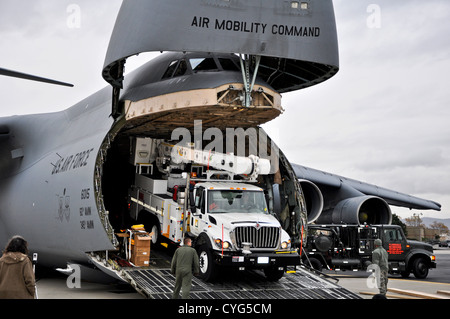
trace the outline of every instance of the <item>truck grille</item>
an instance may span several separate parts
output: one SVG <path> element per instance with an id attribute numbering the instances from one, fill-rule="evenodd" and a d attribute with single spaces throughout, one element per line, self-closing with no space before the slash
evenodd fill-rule
<path id="1" fill-rule="evenodd" d="M 277 248 L 279 241 L 280 231 L 278 227 L 262 227 L 258 229 L 252 226 L 247 226 L 243 227 L 236 227 L 234 231 L 235 233 L 236 243 L 239 248 L 243 248 L 242 243 L 247 242 L 252 244 L 251 248 Z"/>

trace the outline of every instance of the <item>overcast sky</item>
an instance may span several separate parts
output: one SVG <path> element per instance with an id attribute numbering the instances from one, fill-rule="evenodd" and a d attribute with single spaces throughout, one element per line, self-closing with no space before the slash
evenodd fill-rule
<path id="1" fill-rule="evenodd" d="M 441 203 L 443 212 L 415 211 L 393 208 L 393 212 L 403 217 L 422 212 L 424 216 L 450 219 L 450 94 L 448 73 L 450 69 L 450 0 L 405 0 L 397 1 L 357 0 L 334 0 L 340 49 L 340 72 L 330 80 L 314 87 L 283 95 L 285 113 L 264 127 L 277 142 L 291 162 L 341 175 Z M 108 43 L 121 2 L 120 0 L 32 0 L 0 0 L 0 61 L 2 67 L 44 76 L 75 84 L 75 88 L 64 88 L 0 76 L 0 89 L 1 97 L 0 116 L 59 111 L 68 107 L 105 86 L 101 73 Z M 127 63 L 128 72 L 154 54 L 145 54 Z"/>

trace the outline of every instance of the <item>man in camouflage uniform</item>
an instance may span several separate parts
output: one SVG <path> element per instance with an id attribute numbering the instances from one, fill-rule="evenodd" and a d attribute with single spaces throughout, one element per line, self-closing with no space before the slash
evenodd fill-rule
<path id="1" fill-rule="evenodd" d="M 176 279 L 175 286 L 173 294 L 173 299 L 179 299 L 179 294 L 181 288 L 182 291 L 182 299 L 189 299 L 189 294 L 191 289 L 192 279 L 193 273 L 198 275 L 199 271 L 199 259 L 197 253 L 195 249 L 191 247 L 192 243 L 191 238 L 184 238 L 184 246 L 179 247 L 176 251 L 173 257 L 171 265 L 171 270 L 172 274 L 176 275 Z"/>
<path id="2" fill-rule="evenodd" d="M 388 254 L 386 250 L 382 246 L 382 242 L 379 238 L 374 241 L 375 248 L 372 253 L 372 263 L 378 265 L 380 271 L 379 282 L 377 277 L 377 284 L 381 295 L 385 296 L 387 291 L 388 275 Z"/>

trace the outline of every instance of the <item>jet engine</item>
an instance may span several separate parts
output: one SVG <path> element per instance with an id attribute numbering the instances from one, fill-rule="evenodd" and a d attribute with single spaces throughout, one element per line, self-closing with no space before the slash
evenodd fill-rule
<path id="1" fill-rule="evenodd" d="M 370 224 L 390 224 L 392 220 L 392 215 L 390 207 L 385 200 L 375 196 L 360 196 L 356 197 L 353 197 L 342 200 L 331 210 L 322 213 L 317 220 L 317 223 L 328 224 L 356 224 L 360 225 L 365 223 Z"/>
<path id="2" fill-rule="evenodd" d="M 310 181 L 306 180 L 299 180 L 306 202 L 307 211 L 308 223 L 312 223 L 318 219 L 322 212 L 324 204 L 324 200 L 321 192 L 319 188 L 315 184 Z"/>

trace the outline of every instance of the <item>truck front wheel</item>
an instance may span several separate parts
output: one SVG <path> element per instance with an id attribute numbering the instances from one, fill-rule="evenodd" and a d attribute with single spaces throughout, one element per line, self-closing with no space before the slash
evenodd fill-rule
<path id="1" fill-rule="evenodd" d="M 198 249 L 199 260 L 200 272 L 200 278 L 205 281 L 212 281 L 216 278 L 217 274 L 217 266 L 214 262 L 213 255 L 207 244 L 202 244 Z"/>
<path id="2" fill-rule="evenodd" d="M 424 258 L 418 257 L 420 258 L 415 259 L 413 263 L 413 268 L 412 268 L 414 275 L 417 279 L 424 279 L 427 277 L 429 270 L 428 264 Z"/>

